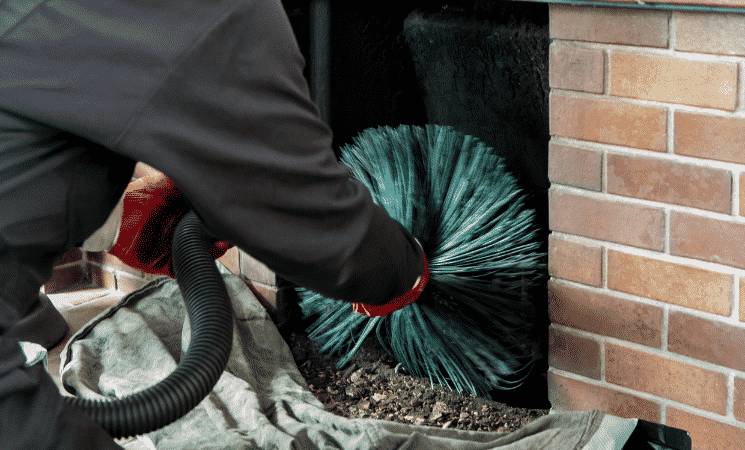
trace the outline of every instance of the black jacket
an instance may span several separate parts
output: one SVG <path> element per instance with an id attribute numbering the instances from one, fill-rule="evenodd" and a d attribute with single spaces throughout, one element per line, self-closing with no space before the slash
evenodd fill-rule
<path id="1" fill-rule="evenodd" d="M 214 235 L 246 251 L 286 279 L 332 298 L 379 305 L 409 290 L 423 270 L 423 260 L 412 237 L 380 207 L 373 204 L 369 193 L 336 159 L 331 148 L 331 131 L 319 118 L 317 107 L 311 102 L 303 72 L 303 61 L 280 0 L 10 0 L 0 1 L 0 335 L 26 313 L 40 286 L 51 277 L 53 257 L 80 243 L 105 221 L 131 176 L 134 162 L 142 161 L 168 174 Z M 87 448 L 60 441 L 60 404 L 45 373 L 20 367 L 20 346 L 0 337 L 0 447 L 5 448 L 15 438 L 20 448 Z"/>

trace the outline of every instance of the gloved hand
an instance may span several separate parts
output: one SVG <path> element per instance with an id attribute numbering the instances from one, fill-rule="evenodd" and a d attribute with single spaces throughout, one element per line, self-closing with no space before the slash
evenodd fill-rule
<path id="1" fill-rule="evenodd" d="M 171 246 L 177 225 L 189 210 L 188 204 L 169 178 L 162 174 L 150 174 L 129 183 L 122 200 L 123 206 L 121 223 L 114 245 L 108 252 L 132 267 L 153 274 L 160 274 L 175 278 L 171 257 Z M 227 242 L 215 240 L 212 245 L 212 253 L 215 260 L 225 254 L 231 247 Z"/>
<path id="2" fill-rule="evenodd" d="M 422 250 L 424 261 L 424 273 L 416 281 L 414 287 L 404 294 L 384 304 L 375 306 L 358 303 L 353 303 L 353 311 L 360 314 L 363 314 L 369 317 L 386 316 L 412 303 L 417 300 L 424 289 L 429 279 L 429 270 L 426 256 Z"/>

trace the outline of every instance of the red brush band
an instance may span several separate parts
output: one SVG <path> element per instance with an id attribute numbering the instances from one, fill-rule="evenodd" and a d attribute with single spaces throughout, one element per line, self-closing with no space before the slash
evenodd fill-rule
<path id="1" fill-rule="evenodd" d="M 353 312 L 365 315 L 369 317 L 375 317 L 386 316 L 416 301 L 427 284 L 429 277 L 429 270 L 426 257 L 423 253 L 424 261 L 424 272 L 413 288 L 404 294 L 382 305 L 373 306 L 360 303 L 353 303 Z"/>

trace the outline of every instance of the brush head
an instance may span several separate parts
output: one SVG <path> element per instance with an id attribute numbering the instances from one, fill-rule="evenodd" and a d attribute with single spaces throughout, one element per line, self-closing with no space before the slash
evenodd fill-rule
<path id="1" fill-rule="evenodd" d="M 319 316 L 307 330 L 323 351 L 335 355 L 347 352 L 337 365 L 343 368 L 374 329 L 384 349 L 412 373 L 461 392 L 467 391 L 476 396 L 488 396 L 489 391 L 517 388 L 529 374 L 539 351 L 533 331 L 535 310 L 528 292 L 545 277 L 544 255 L 539 252 L 538 231 L 534 224 L 533 212 L 524 207 L 524 196 L 496 153 L 479 140 L 448 127 L 433 125 L 421 127 L 403 125 L 397 128 L 383 127 L 365 130 L 350 144 L 341 149 L 341 159 L 355 178 L 367 186 L 375 202 L 383 207 L 421 242 L 429 261 L 430 281 L 417 301 L 384 317 L 369 317 L 354 313 L 351 304 L 328 299 L 305 289 L 298 289 L 304 317 Z"/>

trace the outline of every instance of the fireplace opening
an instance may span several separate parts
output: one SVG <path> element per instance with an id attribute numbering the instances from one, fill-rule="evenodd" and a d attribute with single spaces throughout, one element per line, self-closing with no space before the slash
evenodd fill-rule
<path id="1" fill-rule="evenodd" d="M 508 1 L 468 0 L 430 2 L 405 0 L 385 5 L 319 0 L 309 3 L 296 0 L 285 0 L 284 4 L 307 63 L 305 71 L 313 92 L 324 92 L 325 96 L 317 99 L 334 133 L 334 147 L 337 151 L 365 129 L 382 126 L 439 124 L 448 125 L 482 140 L 500 155 L 528 198 L 527 207 L 534 210 L 543 254 L 548 251 L 548 92 L 548 61 L 549 43 L 548 4 Z M 494 393 L 494 398 L 512 405 L 528 407 L 549 407 L 546 383 L 549 327 L 546 286 L 544 282 L 526 294 L 535 304 L 535 339 L 540 341 L 541 355 L 531 378 L 519 389 Z M 319 31 L 319 10 L 327 29 Z M 325 66 L 314 65 L 314 58 L 325 59 Z"/>

